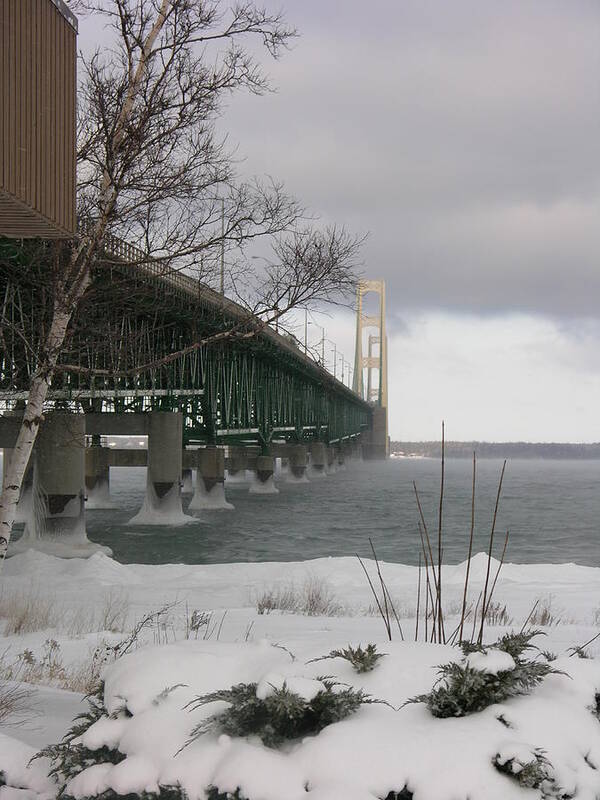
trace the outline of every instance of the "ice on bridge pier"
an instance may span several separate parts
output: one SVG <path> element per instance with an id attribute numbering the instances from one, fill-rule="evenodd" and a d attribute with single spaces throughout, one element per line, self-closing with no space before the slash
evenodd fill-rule
<path id="1" fill-rule="evenodd" d="M 194 494 L 188 508 L 189 511 L 212 510 L 233 510 L 234 506 L 226 500 L 224 484 L 225 480 L 225 463 L 223 450 L 215 446 L 211 446 L 198 450 L 198 465 L 196 482 Z"/>
<path id="2" fill-rule="evenodd" d="M 110 549 L 89 541 L 86 533 L 84 505 L 85 488 L 85 416 L 58 412 L 52 412 L 47 415 L 38 437 L 34 458 L 32 502 L 24 533 L 18 541 L 12 543 L 9 552 L 13 554 L 32 548 L 62 557 L 86 557 L 100 551 L 110 555 Z"/>
<path id="3" fill-rule="evenodd" d="M 129 525 L 182 525 L 190 522 L 193 518 L 183 513 L 181 485 L 182 471 L 182 417 L 181 413 L 161 412 L 153 412 L 149 415 L 148 440 L 148 463 L 145 500 L 141 509 L 130 521 Z"/>

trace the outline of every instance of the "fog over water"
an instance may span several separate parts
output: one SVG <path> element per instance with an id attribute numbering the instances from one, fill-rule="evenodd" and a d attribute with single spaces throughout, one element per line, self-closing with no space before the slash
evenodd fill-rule
<path id="1" fill-rule="evenodd" d="M 295 561 L 327 556 L 369 555 L 368 537 L 372 538 L 379 556 L 386 561 L 414 564 L 418 562 L 417 510 L 412 487 L 413 478 L 418 484 L 429 529 L 437 535 L 440 463 L 431 459 L 396 459 L 384 463 L 354 464 L 342 472 L 299 485 L 286 484 L 281 477 L 278 496 L 249 496 L 247 485 L 227 485 L 227 497 L 235 506 L 235 511 L 202 512 L 198 520 L 182 527 L 131 527 L 126 524 L 139 509 L 144 495 L 145 468 L 111 468 L 112 496 L 117 509 L 87 512 L 87 527 L 90 538 L 111 547 L 117 560 L 128 563 L 214 563 L 248 561 Z M 500 554 L 506 530 L 511 530 L 506 560 L 519 563 L 570 562 L 600 567 L 600 461 L 515 460 L 508 463 L 498 518 L 496 554 Z M 470 523 L 471 463 L 467 460 L 447 460 L 444 514 L 444 562 L 457 563 L 466 558 Z M 494 503 L 502 461 L 480 460 L 477 480 L 475 552 L 487 550 Z"/>

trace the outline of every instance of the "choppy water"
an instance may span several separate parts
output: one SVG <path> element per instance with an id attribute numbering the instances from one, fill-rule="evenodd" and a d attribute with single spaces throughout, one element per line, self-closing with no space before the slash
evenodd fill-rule
<path id="1" fill-rule="evenodd" d="M 207 563 L 245 561 L 282 561 L 369 553 L 368 538 L 372 538 L 379 556 L 384 560 L 414 564 L 418 561 L 417 511 L 412 488 L 413 479 L 417 481 L 430 530 L 437 532 L 440 463 L 433 459 L 411 459 L 349 466 L 348 470 L 298 486 L 279 481 L 280 495 L 252 496 L 245 485 L 227 485 L 227 497 L 237 508 L 232 512 L 203 512 L 201 518 L 183 527 L 128 527 L 126 523 L 140 508 L 145 488 L 145 469 L 111 469 L 112 495 L 119 510 L 88 511 L 89 538 L 110 546 L 119 561 L 142 563 Z M 516 460 L 508 463 L 498 521 L 498 553 L 507 529 L 511 531 L 507 560 L 520 563 L 569 562 L 600 566 L 600 461 L 566 461 Z M 465 460 L 447 461 L 444 515 L 444 561 L 455 564 L 466 557 L 470 522 L 471 464 Z M 486 550 L 501 463 L 492 459 L 478 462 L 475 552 Z"/>

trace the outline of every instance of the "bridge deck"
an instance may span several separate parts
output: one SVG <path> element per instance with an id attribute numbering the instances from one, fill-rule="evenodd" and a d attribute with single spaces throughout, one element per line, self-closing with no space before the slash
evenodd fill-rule
<path id="1" fill-rule="evenodd" d="M 358 434 L 371 424 L 372 407 L 295 345 L 245 308 L 194 278 L 148 256 L 120 239 L 106 236 L 103 252 L 94 269 L 93 285 L 74 316 L 48 399 L 82 411 L 109 413 L 178 409 L 185 415 L 184 434 L 188 441 L 213 441 L 233 436 L 260 442 L 273 437 L 338 439 Z M 26 397 L 37 348 L 44 348 L 42 319 L 52 312 L 44 286 L 47 264 L 29 242 L 13 243 L 13 262 L 0 247 L 0 258 L 7 268 L 0 271 L 0 295 L 9 318 L 26 321 L 31 345 L 26 347 L 16 328 L 3 330 L 7 346 L 0 353 L 0 400 L 10 403 Z M 234 334 L 215 341 L 214 334 Z"/>

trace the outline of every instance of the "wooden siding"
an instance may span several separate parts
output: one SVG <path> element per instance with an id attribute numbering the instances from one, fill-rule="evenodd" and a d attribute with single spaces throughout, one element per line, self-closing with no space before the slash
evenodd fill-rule
<path id="1" fill-rule="evenodd" d="M 75 199 L 76 31 L 74 18 L 67 19 L 68 9 L 58 0 L 0 0 L 0 236 L 62 238 L 74 235 L 76 227 Z"/>

